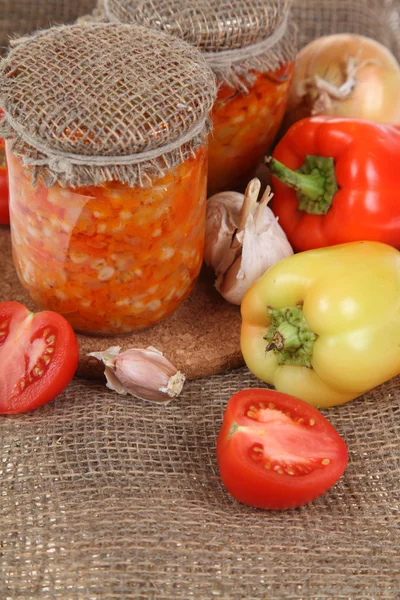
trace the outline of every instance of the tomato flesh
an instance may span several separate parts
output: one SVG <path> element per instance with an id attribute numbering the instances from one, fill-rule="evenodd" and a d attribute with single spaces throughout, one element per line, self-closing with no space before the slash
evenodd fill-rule
<path id="1" fill-rule="evenodd" d="M 72 328 L 62 316 L 49 311 L 34 314 L 17 302 L 2 302 L 0 306 L 0 414 L 14 414 L 28 411 L 43 405 L 52 400 L 65 388 L 75 373 L 78 364 L 79 352 L 77 340 Z"/>
<path id="2" fill-rule="evenodd" d="M 248 389 L 235 394 L 229 401 L 217 442 L 217 457 L 222 480 L 227 490 L 239 501 L 258 508 L 281 510 L 298 507 L 317 498 L 334 485 L 344 472 L 348 458 L 346 444 L 335 429 L 317 409 L 294 397 L 271 390 L 261 389 Z"/>

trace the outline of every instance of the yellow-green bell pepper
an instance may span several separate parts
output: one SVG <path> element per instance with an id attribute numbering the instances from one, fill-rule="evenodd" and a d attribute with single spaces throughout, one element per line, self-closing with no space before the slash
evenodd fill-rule
<path id="1" fill-rule="evenodd" d="M 281 260 L 252 285 L 242 301 L 241 351 L 248 368 L 260 379 L 274 386 L 279 391 L 296 396 L 313 405 L 321 408 L 342 404 L 359 396 L 400 373 L 400 252 L 389 245 L 368 241 L 351 243 L 303 252 Z"/>

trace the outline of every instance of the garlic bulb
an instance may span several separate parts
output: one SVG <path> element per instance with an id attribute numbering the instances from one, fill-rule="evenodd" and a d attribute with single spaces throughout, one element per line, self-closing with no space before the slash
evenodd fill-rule
<path id="1" fill-rule="evenodd" d="M 249 182 L 244 195 L 234 192 L 223 192 L 210 197 L 207 202 L 207 222 L 206 226 L 205 263 L 215 271 L 217 277 L 215 287 L 227 301 L 233 304 L 240 305 L 244 295 L 251 285 L 273 265 L 280 260 L 294 253 L 283 230 L 268 205 L 273 196 L 271 188 L 267 187 L 260 202 L 257 201 L 261 185 L 259 180 L 255 178 Z"/>
<path id="2" fill-rule="evenodd" d="M 105 374 L 107 381 L 107 387 L 123 395 L 129 394 L 138 398 L 158 403 L 167 403 L 173 398 L 179 395 L 185 382 L 185 376 L 159 351 L 152 346 L 145 349 L 130 349 L 120 353 L 121 347 L 114 346 L 103 352 L 93 352 L 88 354 L 105 363 Z"/>

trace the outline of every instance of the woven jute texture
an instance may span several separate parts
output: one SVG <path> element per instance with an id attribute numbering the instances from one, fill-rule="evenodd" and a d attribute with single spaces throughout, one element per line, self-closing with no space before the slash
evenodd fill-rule
<path id="1" fill-rule="evenodd" d="M 94 11 L 94 19 L 98 18 L 101 11 L 105 19 L 112 22 L 135 23 L 160 30 L 183 39 L 200 50 L 219 80 L 234 86 L 242 85 L 246 88 L 246 82 L 253 81 L 252 69 L 263 72 L 274 70 L 294 58 L 296 49 L 296 31 L 289 14 L 291 0 L 225 0 L 221 2 L 214 0 L 147 0 L 99 0 L 98 10 Z"/>
<path id="2" fill-rule="evenodd" d="M 61 185 L 82 186 L 117 180 L 130 185 L 143 184 L 144 180 L 162 176 L 164 172 L 187 159 L 205 139 L 208 132 L 208 115 L 216 95 L 216 87 L 213 73 L 197 50 L 183 41 L 161 32 L 140 26 L 108 23 L 56 27 L 19 41 L 0 65 L 0 105 L 6 114 L 0 132 L 5 139 L 12 138 L 14 152 L 28 165 L 33 167 L 34 181 L 39 176 L 49 187 L 58 181 Z"/>
<path id="3" fill-rule="evenodd" d="M 82 600 L 141 599 L 274 599 L 395 600 L 399 598 L 399 455 L 400 415 L 399 379 L 382 386 L 376 392 L 326 413 L 349 446 L 350 461 L 344 476 L 330 492 L 310 505 L 285 513 L 264 512 L 240 505 L 227 494 L 219 478 L 214 444 L 228 396 L 243 387 L 259 385 L 244 370 L 186 384 L 183 395 L 167 407 L 156 407 L 119 396 L 98 385 L 75 381 L 53 404 L 17 418 L 4 418 L 0 421 L 2 464 L 1 534 L 2 538 L 1 577 L 3 584 L 2 598 Z"/>
<path id="4" fill-rule="evenodd" d="M 86 14 L 96 6 L 96 0 L 0 0 L 0 55 L 4 53 L 9 43 L 10 38 L 32 32 L 38 29 L 44 28 L 50 25 L 71 23 L 75 21 L 78 16 Z"/>
<path id="5" fill-rule="evenodd" d="M 229 395 L 245 387 L 261 385 L 245 368 L 231 373 L 186 383 L 181 397 L 166 407 L 157 407 L 113 394 L 102 385 L 75 380 L 56 401 L 31 414 L 0 419 L 1 484 L 0 523 L 0 598 L 15 600 L 131 600 L 220 599 L 229 600 L 398 600 L 400 596 L 399 556 L 400 452 L 400 378 L 394 379 L 359 399 L 324 413 L 345 439 L 349 449 L 349 465 L 343 477 L 332 490 L 310 505 L 285 513 L 263 512 L 240 505 L 227 494 L 219 478 L 214 445 Z M 337 31 L 353 31 L 369 34 L 388 44 L 398 55 L 400 2 L 361 0 L 299 0 L 295 8 L 302 44 L 319 34 Z"/>

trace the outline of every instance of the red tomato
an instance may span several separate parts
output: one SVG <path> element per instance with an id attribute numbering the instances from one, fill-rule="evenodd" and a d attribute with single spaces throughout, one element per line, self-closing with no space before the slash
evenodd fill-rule
<path id="1" fill-rule="evenodd" d="M 73 377 L 77 367 L 79 354 L 77 339 L 70 325 L 62 316 L 50 311 L 46 311 L 35 314 L 17 302 L 11 301 L 0 303 L 0 414 L 15 414 L 29 411 L 50 402 L 64 389 Z"/>
<path id="2" fill-rule="evenodd" d="M 335 429 L 317 409 L 297 398 L 275 391 L 264 389 L 247 389 L 235 394 L 229 401 L 225 412 L 223 424 L 217 440 L 217 457 L 222 480 L 227 490 L 238 500 L 248 505 L 264 509 L 283 510 L 300 506 L 317 498 L 334 485 L 344 472 L 348 458 L 346 444 Z"/>
<path id="3" fill-rule="evenodd" d="M 4 140 L 0 139 L 0 224 L 9 224 L 9 197 L 8 180 L 6 164 L 5 160 L 4 147 Z"/>

